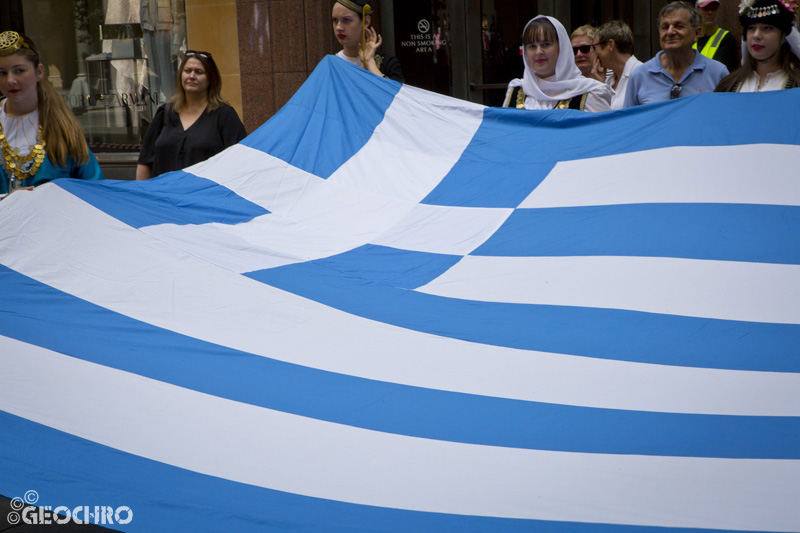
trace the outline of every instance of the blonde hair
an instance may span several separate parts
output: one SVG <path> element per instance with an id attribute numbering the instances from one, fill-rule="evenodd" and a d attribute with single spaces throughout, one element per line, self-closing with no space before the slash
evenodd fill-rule
<path id="1" fill-rule="evenodd" d="M 38 109 L 43 138 L 46 144 L 48 157 L 57 167 L 66 167 L 69 159 L 80 165 L 87 163 L 89 159 L 89 151 L 82 128 L 74 115 L 49 81 L 45 71 L 43 79 L 37 83 Z M 20 48 L 15 54 L 23 57 L 32 63 L 37 70 L 41 63 L 36 47 L 28 37 L 20 34 L 20 36 L 31 48 Z"/>
<path id="2" fill-rule="evenodd" d="M 570 39 L 580 36 L 585 36 L 592 40 L 593 40 L 597 32 L 597 28 L 587 24 L 579 27 L 574 30 L 570 35 Z"/>

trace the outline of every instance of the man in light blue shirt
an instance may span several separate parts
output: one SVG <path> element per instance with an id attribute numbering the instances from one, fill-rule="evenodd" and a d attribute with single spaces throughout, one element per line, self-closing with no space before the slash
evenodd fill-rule
<path id="1" fill-rule="evenodd" d="M 722 78 L 728 75 L 728 70 L 723 64 L 707 58 L 693 49 L 693 45 L 702 32 L 702 18 L 694 5 L 683 1 L 668 3 L 659 14 L 659 33 L 662 50 L 656 56 L 639 67 L 631 75 L 626 94 L 624 107 L 628 107 L 673 99 L 684 96 L 713 91 Z"/>

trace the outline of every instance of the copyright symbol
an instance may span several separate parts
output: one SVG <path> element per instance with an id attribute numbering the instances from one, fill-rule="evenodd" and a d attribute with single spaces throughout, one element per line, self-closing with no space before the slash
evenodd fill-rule
<path id="1" fill-rule="evenodd" d="M 16 497 L 11 500 L 10 505 L 12 509 L 12 510 L 17 511 L 21 510 L 25 505 L 25 503 L 21 498 L 17 497 Z"/>
<path id="2" fill-rule="evenodd" d="M 10 512 L 7 517 L 7 520 L 10 525 L 15 525 L 19 523 L 20 519 L 20 518 L 19 514 L 15 512 Z"/>
<path id="3" fill-rule="evenodd" d="M 30 490 L 25 493 L 24 498 L 26 502 L 30 504 L 34 504 L 38 501 L 39 497 L 38 493 L 34 490 Z"/>

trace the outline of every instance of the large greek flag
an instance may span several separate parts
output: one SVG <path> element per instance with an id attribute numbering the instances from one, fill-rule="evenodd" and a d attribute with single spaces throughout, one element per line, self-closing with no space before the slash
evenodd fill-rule
<path id="1" fill-rule="evenodd" d="M 522 531 L 577 532 L 800 531 L 800 91 L 757 94 L 705 94 L 618 112 L 592 114 L 491 109 L 387 81 L 333 57 L 324 60 L 297 94 L 277 115 L 241 143 L 204 163 L 145 182 L 60 180 L 0 202 L 0 495 L 20 499 L 35 490 L 36 505 L 83 510 L 80 517 L 124 531 Z M 93 512 L 96 505 L 123 513 Z"/>

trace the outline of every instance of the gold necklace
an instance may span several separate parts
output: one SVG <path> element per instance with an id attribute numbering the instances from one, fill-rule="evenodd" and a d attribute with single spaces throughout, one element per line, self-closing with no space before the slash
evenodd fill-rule
<path id="1" fill-rule="evenodd" d="M 20 157 L 18 148 L 11 148 L 6 137 L 1 122 L 0 125 L 0 147 L 4 160 L 4 165 L 11 174 L 9 191 L 10 190 L 20 185 L 22 181 L 35 175 L 45 158 L 45 142 L 43 139 L 42 129 L 41 125 L 39 126 L 36 139 L 36 143 L 30 153 L 26 156 Z M 26 166 L 28 169 L 24 170 Z"/>

